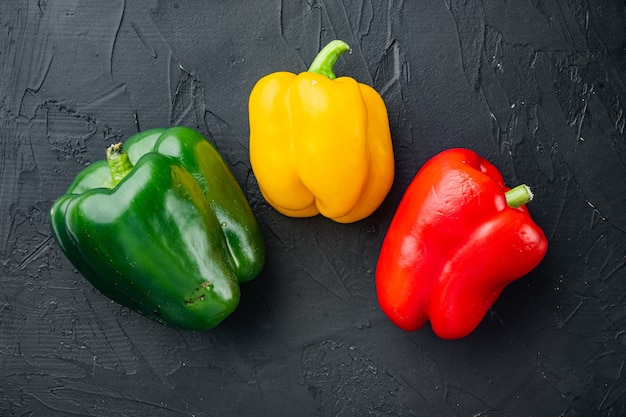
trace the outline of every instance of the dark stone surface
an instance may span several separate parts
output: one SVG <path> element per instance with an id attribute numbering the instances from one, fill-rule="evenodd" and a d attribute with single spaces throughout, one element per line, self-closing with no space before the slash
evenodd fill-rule
<path id="1" fill-rule="evenodd" d="M 626 2 L 617 0 L 322 1 L 51 1 L 1 0 L 0 5 L 0 412 L 1 416 L 453 416 L 617 416 L 626 413 L 626 133 Z M 51 237 L 46 216 L 51 205 L 85 164 L 103 158 L 105 146 L 146 128 L 185 125 L 202 131 L 224 156 L 246 193 L 263 228 L 268 246 L 268 263 L 261 277 L 242 287 L 242 302 L 237 311 L 215 330 L 201 334 L 165 328 L 104 298 L 76 273 Z M 383 236 L 404 190 L 422 163 L 438 152 L 453 146 L 469 147 L 495 163 L 509 184 L 529 183 L 537 196 L 528 209 L 550 239 L 549 253 L 536 271 L 507 287 L 475 333 L 453 342 L 437 339 L 428 327 L 411 334 L 395 328 L 377 306 L 373 273 Z M 323 218 L 292 219 L 281 216 L 263 201 L 249 166 L 247 97 L 257 79 L 277 70 L 304 71 L 319 49 L 335 37 L 350 43 L 353 52 L 340 57 L 335 71 L 377 88 L 387 105 L 397 164 L 396 181 L 387 199 L 375 214 L 356 224 L 340 225 Z"/>

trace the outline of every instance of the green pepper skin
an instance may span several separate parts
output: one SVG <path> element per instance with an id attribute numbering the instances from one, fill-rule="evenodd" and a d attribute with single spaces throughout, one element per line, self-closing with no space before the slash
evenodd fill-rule
<path id="1" fill-rule="evenodd" d="M 55 201 L 50 212 L 50 224 L 54 236 L 65 255 L 84 277 L 104 295 L 158 322 L 177 328 L 193 330 L 207 330 L 216 326 L 235 310 L 240 300 L 239 283 L 249 281 L 259 275 L 265 263 L 265 246 L 259 225 L 238 183 L 218 152 L 200 133 L 184 127 L 153 129 L 136 134 L 126 141 L 124 149 L 133 165 L 132 170 L 114 187 L 107 160 L 96 161 L 78 174 L 64 196 Z"/>

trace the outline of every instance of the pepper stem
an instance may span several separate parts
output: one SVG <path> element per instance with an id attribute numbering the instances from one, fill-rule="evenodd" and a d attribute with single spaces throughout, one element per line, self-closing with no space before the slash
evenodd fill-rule
<path id="1" fill-rule="evenodd" d="M 114 144 L 107 148 L 106 153 L 106 157 L 110 171 L 111 177 L 111 188 L 115 187 L 132 169 L 133 165 L 130 161 L 128 154 L 124 151 L 122 143 Z"/>
<path id="2" fill-rule="evenodd" d="M 350 50 L 349 45 L 343 41 L 339 40 L 333 40 L 322 49 L 315 58 L 308 70 L 308 72 L 316 73 L 327 77 L 332 80 L 336 78 L 336 77 L 333 71 L 334 66 L 340 55 Z"/>
<path id="3" fill-rule="evenodd" d="M 513 208 L 518 208 L 526 204 L 532 200 L 534 196 L 530 188 L 526 184 L 521 184 L 509 190 L 505 194 L 506 200 L 508 205 Z"/>

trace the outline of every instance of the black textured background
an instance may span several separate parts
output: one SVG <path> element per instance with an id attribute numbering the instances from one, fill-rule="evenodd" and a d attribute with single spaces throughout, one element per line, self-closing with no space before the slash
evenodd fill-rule
<path id="1" fill-rule="evenodd" d="M 612 416 L 626 414 L 626 131 L 626 3 L 622 0 L 354 0 L 174 1 L 0 0 L 0 409 L 3 416 Z M 263 275 L 244 286 L 240 308 L 217 329 L 202 334 L 165 328 L 104 298 L 76 273 L 51 237 L 46 217 L 53 200 L 64 192 L 74 175 L 89 162 L 103 158 L 105 146 L 146 128 L 185 125 L 202 131 L 225 157 L 246 193 L 264 230 L 269 257 Z M 374 285 L 374 270 L 382 239 L 403 191 L 419 167 L 436 152 L 455 146 L 472 148 L 500 168 L 508 184 L 529 183 L 537 196 L 528 208 L 549 237 L 549 251 L 541 266 L 506 289 L 478 329 L 469 337 L 453 342 L 437 339 L 428 328 L 409 334 L 394 327 L 378 309 Z M 247 97 L 257 79 L 277 70 L 304 71 L 320 48 L 335 37 L 347 41 L 353 50 L 339 59 L 335 71 L 377 88 L 387 104 L 397 164 L 396 182 L 383 206 L 369 218 L 351 225 L 337 225 L 323 218 L 290 219 L 276 213 L 261 199 L 248 159 Z"/>

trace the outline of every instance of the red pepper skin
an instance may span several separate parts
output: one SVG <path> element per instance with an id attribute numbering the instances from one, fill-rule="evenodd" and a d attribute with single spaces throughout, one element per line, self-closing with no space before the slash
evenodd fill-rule
<path id="1" fill-rule="evenodd" d="M 507 205 L 505 194 L 508 188 L 496 167 L 473 151 L 465 149 L 449 149 L 433 157 L 422 167 L 408 187 L 396 211 L 383 242 L 376 270 L 376 287 L 379 304 L 386 315 L 400 328 L 409 331 L 417 330 L 430 321 L 434 333 L 444 339 L 457 339 L 467 336 L 477 327 L 506 285 L 528 273 L 538 265 L 547 251 L 547 239 L 541 228 L 535 224 L 525 206 L 514 208 Z"/>

